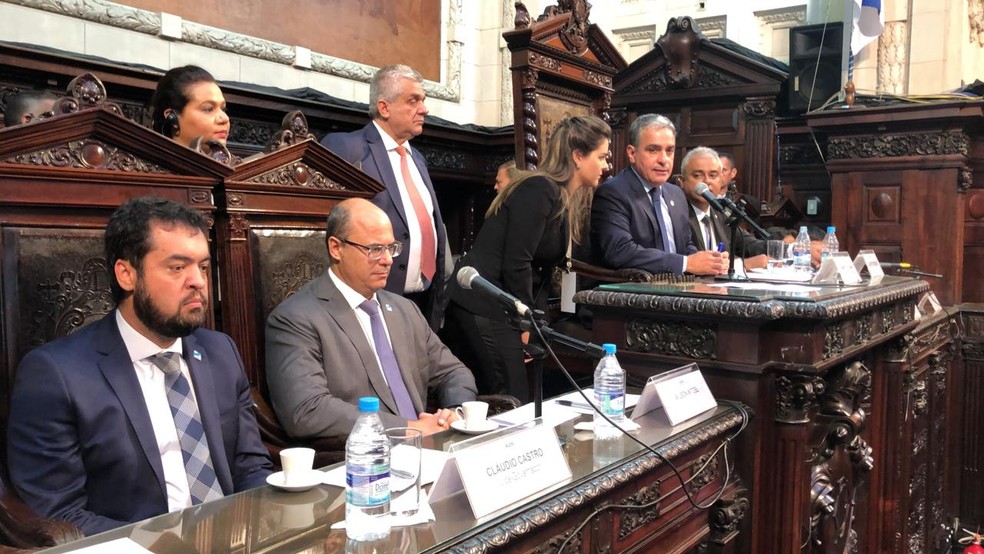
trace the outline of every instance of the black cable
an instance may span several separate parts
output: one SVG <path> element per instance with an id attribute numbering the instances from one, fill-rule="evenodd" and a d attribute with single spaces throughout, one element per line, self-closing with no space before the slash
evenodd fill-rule
<path id="1" fill-rule="evenodd" d="M 607 505 L 597 509 L 576 527 L 560 546 L 557 552 L 562 552 L 573 538 L 590 520 L 603 511 L 614 508 L 642 509 L 653 505 L 681 488 L 690 504 L 699 510 L 706 510 L 719 500 L 729 484 L 731 472 L 731 468 L 728 462 L 726 446 L 746 428 L 749 420 L 748 411 L 739 403 L 726 401 L 737 409 L 742 417 L 742 422 L 737 431 L 723 441 L 712 453 L 702 467 L 698 469 L 690 479 L 686 479 L 672 462 L 661 453 L 624 430 L 595 405 L 580 388 L 561 362 L 548 342 L 541 333 L 540 328 L 535 318 L 530 318 L 532 326 L 540 340 L 564 376 L 594 411 L 599 414 L 611 425 L 627 437 L 660 459 L 668 465 L 681 483 L 679 487 L 645 505 L 639 506 L 617 505 Z M 697 502 L 686 488 L 686 484 L 698 476 L 717 455 L 724 448 L 725 470 L 725 479 L 721 488 L 707 505 L 702 505 Z"/>

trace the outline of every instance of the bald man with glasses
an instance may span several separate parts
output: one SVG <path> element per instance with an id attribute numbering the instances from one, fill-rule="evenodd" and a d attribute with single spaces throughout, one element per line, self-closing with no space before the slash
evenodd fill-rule
<path id="1" fill-rule="evenodd" d="M 326 241 L 330 267 L 278 306 L 268 317 L 266 328 L 266 375 L 273 407 L 286 432 L 297 439 L 348 435 L 358 415 L 358 397 L 373 396 L 380 398 L 380 415 L 385 427 L 413 426 L 428 434 L 447 429 L 457 417 L 451 408 L 477 396 L 473 374 L 442 344 L 414 302 L 384 290 L 394 259 L 403 251 L 403 244 L 395 241 L 391 223 L 384 212 L 366 200 L 352 199 L 338 204 L 328 217 Z M 440 408 L 434 413 L 426 413 L 429 393 Z"/>

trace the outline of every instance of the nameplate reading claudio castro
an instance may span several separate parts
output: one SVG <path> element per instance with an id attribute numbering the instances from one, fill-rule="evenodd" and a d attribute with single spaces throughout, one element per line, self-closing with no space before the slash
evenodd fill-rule
<path id="1" fill-rule="evenodd" d="M 486 467 L 486 473 L 489 477 L 494 478 L 503 484 L 508 484 L 526 478 L 539 471 L 544 454 L 542 447 L 537 447 L 496 461 Z M 510 452 L 510 447 L 515 447 L 514 443 L 510 442 L 505 445 L 506 453 Z"/>

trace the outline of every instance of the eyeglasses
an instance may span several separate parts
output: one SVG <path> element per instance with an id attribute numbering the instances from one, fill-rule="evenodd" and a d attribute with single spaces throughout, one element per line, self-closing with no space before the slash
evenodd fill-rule
<path id="1" fill-rule="evenodd" d="M 357 247 L 365 253 L 370 261 L 377 261 L 382 258 L 384 252 L 388 252 L 392 258 L 399 256 L 403 248 L 403 244 L 399 241 L 386 245 L 364 245 L 344 239 L 339 239 L 342 243 Z"/>

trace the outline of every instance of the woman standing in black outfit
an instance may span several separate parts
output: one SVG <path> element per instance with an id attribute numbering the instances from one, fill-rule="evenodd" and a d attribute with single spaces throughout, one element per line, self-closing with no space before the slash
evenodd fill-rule
<path id="1" fill-rule="evenodd" d="M 561 264 L 566 258 L 571 242 L 580 242 L 582 221 L 591 196 L 607 166 L 607 157 L 611 132 L 609 126 L 597 117 L 572 116 L 560 121 L 552 132 L 538 170 L 519 174 L 493 201 L 472 249 L 458 262 L 458 268 L 472 266 L 483 277 L 531 307 L 544 309 L 549 291 L 552 268 Z M 483 394 L 508 393 L 525 402 L 530 398 L 523 348 L 529 334 L 511 328 L 501 305 L 472 291 L 462 290 L 453 278 L 449 288 L 448 326 L 458 340 L 452 341 L 452 350 L 476 375 L 479 392 Z"/>

